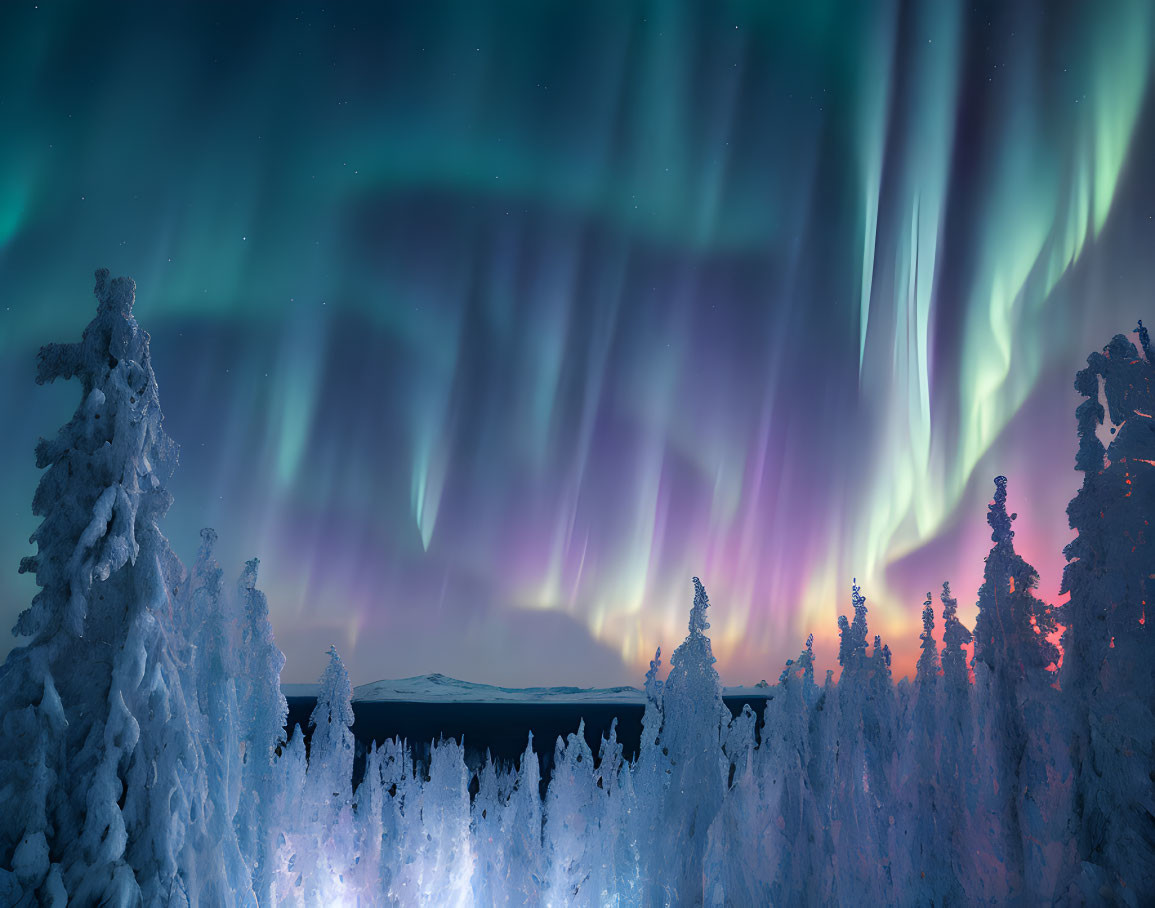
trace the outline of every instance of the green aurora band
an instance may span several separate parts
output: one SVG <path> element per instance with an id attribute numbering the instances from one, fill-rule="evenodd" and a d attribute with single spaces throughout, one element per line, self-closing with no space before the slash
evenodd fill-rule
<path id="1" fill-rule="evenodd" d="M 183 447 L 167 532 L 189 558 L 202 525 L 215 525 L 236 563 L 258 554 L 289 681 L 316 678 L 330 640 L 340 646 L 356 682 L 434 671 L 497 683 L 634 683 L 657 644 L 682 638 L 687 578 L 702 575 L 718 604 L 712 636 L 726 682 L 772 677 L 813 630 L 822 667 L 834 663 L 835 620 L 857 575 L 901 673 L 913 667 L 922 594 L 949 578 L 961 601 L 974 600 L 988 543 L 983 518 L 992 475 L 1008 474 L 1019 549 L 1042 573 L 1042 596 L 1056 599 L 1075 451 L 1073 374 L 1089 353 L 1148 313 L 1155 270 L 1155 186 L 1143 167 L 1155 151 L 1151 79 L 1153 8 L 1149 3 L 763 2 L 437 2 L 321 4 L 20 2 L 0 6 L 0 408 L 8 433 L 0 462 L 0 610 L 11 624 L 34 590 L 14 569 L 32 529 L 33 445 L 75 407 L 75 388 L 31 389 L 38 345 L 77 337 L 92 313 L 91 271 L 102 264 L 137 279 L 139 320 L 150 331 L 169 432 Z"/>

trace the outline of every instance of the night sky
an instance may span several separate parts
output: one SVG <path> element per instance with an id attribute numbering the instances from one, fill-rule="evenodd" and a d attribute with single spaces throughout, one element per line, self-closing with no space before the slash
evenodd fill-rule
<path id="1" fill-rule="evenodd" d="M 848 611 L 854 575 L 902 675 L 913 668 L 923 595 L 950 578 L 969 624 L 990 538 L 984 515 L 995 474 L 1007 474 L 1019 551 L 1040 570 L 1042 597 L 1057 602 L 1068 501 L 1077 488 L 1073 377 L 1088 353 L 1155 312 L 1155 217 L 1152 7 L 1146 3 L 583 2 L 239 3 L 12 2 L 0 4 L 0 624 L 10 627 L 35 590 L 15 569 L 33 529 L 34 443 L 67 419 L 79 396 L 76 385 L 34 386 L 35 351 L 45 342 L 76 340 L 94 313 L 93 269 L 135 277 L 170 435 L 182 446 L 165 533 L 188 564 L 201 526 L 216 526 L 227 576 L 257 555 L 289 681 L 315 680 L 334 641 L 357 683 L 432 671 L 502 684 L 636 684 L 659 642 L 668 653 L 684 636 L 694 574 L 710 591 L 713 646 L 724 683 L 773 680 L 813 630 L 821 669 L 836 663 L 836 614 Z"/>

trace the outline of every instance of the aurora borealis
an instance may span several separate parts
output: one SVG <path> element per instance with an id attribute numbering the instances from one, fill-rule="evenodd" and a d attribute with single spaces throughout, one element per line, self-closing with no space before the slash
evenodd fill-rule
<path id="1" fill-rule="evenodd" d="M 0 615 L 9 627 L 35 589 L 14 567 L 31 549 L 34 441 L 68 419 L 76 387 L 33 387 L 35 352 L 43 342 L 75 340 L 93 314 L 92 271 L 101 265 L 138 281 L 137 317 L 150 334 L 168 433 L 182 446 L 166 532 L 188 562 L 201 526 L 216 526 L 228 575 L 257 555 L 288 682 L 315 679 L 336 642 L 356 683 L 428 672 L 504 684 L 636 683 L 658 643 L 667 651 L 683 637 L 693 574 L 711 588 L 714 653 L 726 684 L 773 678 L 813 630 L 820 669 L 835 664 L 837 623 L 856 575 L 901 674 L 913 667 L 923 594 L 949 578 L 969 624 L 990 536 L 983 517 L 994 474 L 1008 475 L 1018 551 L 1041 571 L 1041 596 L 1056 601 L 1075 474 L 1074 374 L 1088 354 L 1153 311 L 1155 110 L 1150 93 L 1154 15 L 1147 3 L 484 2 L 380 4 L 6 3 L 0 10 L 0 413 L 7 431 L 0 460 Z"/>

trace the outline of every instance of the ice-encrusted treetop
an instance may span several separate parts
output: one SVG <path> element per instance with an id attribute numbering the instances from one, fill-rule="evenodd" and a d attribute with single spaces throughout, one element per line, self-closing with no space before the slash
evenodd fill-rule
<path id="1" fill-rule="evenodd" d="M 703 585 L 698 577 L 694 577 L 693 582 L 695 590 L 695 595 L 689 621 L 689 630 L 692 635 L 703 635 L 710 626 L 707 620 L 706 612 L 709 606 L 709 601 Z"/>
<path id="2" fill-rule="evenodd" d="M 18 620 L 16 632 L 42 642 L 63 628 L 76 637 L 84 633 L 92 583 L 106 579 L 127 563 L 135 561 L 140 549 L 140 527 L 158 522 L 172 501 L 164 486 L 176 464 L 177 448 L 163 431 L 157 386 L 149 358 L 149 338 L 132 316 L 136 284 L 127 277 L 110 280 L 107 268 L 96 272 L 97 313 L 78 343 L 52 343 L 40 348 L 36 380 L 40 384 L 77 377 L 83 385 L 80 405 L 53 440 L 42 439 L 36 447 L 36 466 L 46 468 L 33 499 L 33 513 L 44 518 L 30 539 L 38 545 L 38 555 L 21 560 L 20 570 L 34 572 L 41 590 Z"/>
<path id="3" fill-rule="evenodd" d="M 992 541 L 998 544 L 1009 543 L 1013 538 L 1012 521 L 1018 516 L 1014 514 L 1008 515 L 1006 510 L 1007 490 L 1007 477 L 998 475 L 994 480 L 996 488 L 993 500 L 988 507 L 988 522 L 992 529 Z"/>
<path id="4" fill-rule="evenodd" d="M 349 703 L 352 697 L 352 690 L 347 672 L 335 647 L 331 645 L 329 649 L 330 660 L 320 681 L 317 706 L 310 719 L 310 725 L 322 730 L 331 725 L 351 725 L 353 721 L 352 713 Z"/>
<path id="5" fill-rule="evenodd" d="M 848 621 L 847 616 L 839 616 L 838 625 L 840 632 L 839 664 L 845 668 L 857 666 L 865 656 L 867 642 L 866 597 L 861 594 L 861 589 L 855 577 L 852 583 L 852 604 L 854 612 L 853 622 Z"/>
<path id="6" fill-rule="evenodd" d="M 922 615 L 923 627 L 923 632 L 920 636 L 921 644 L 921 653 L 917 663 L 916 677 L 920 682 L 933 684 L 939 672 L 940 664 L 936 641 L 933 634 L 934 624 L 934 617 L 931 592 L 927 592 Z"/>

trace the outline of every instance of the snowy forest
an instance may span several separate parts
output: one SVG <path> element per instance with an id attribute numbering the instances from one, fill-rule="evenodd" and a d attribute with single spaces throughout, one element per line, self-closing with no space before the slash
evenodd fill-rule
<path id="1" fill-rule="evenodd" d="M 816 679 L 811 639 L 781 671 L 760 724 L 749 706 L 734 719 L 723 703 L 709 637 L 707 592 L 695 577 L 687 637 L 673 652 L 665 680 L 659 650 L 646 677 L 641 751 L 630 760 L 612 731 L 594 754 L 579 731 L 556 742 L 554 770 L 545 791 L 531 740 L 518 764 L 469 767 L 458 742 L 431 742 L 428 760 L 415 758 L 414 742 L 394 740 L 369 750 L 363 778 L 355 790 L 350 680 L 335 649 L 320 684 L 308 749 L 300 727 L 287 734 L 279 652 L 253 559 L 231 584 L 214 559 L 215 534 L 207 529 L 192 569 L 185 569 L 161 532 L 177 448 L 165 434 L 147 335 L 133 318 L 134 283 L 96 272 L 97 313 L 78 343 L 50 344 L 39 351 L 37 383 L 76 378 L 81 400 L 71 420 L 34 452 L 43 476 L 33 498 L 36 552 L 18 566 L 35 575 L 39 591 L 13 630 L 22 640 L 0 672 L 0 905 L 559 905 L 1152 904 L 1155 900 L 1155 650 L 1144 610 L 1155 583 L 1148 519 L 1155 513 L 1155 357 L 1146 328 L 1115 337 L 1077 374 L 1077 468 L 1084 482 L 1067 510 L 1075 537 L 1067 548 L 1061 607 L 1039 599 L 1037 572 L 1016 553 L 1005 477 L 997 477 L 987 515 L 992 539 L 973 630 L 960 623 L 949 584 L 926 596 L 917 675 L 894 683 L 887 644 L 869 632 L 867 598 L 853 585 L 848 616 L 840 618 L 839 670 Z"/>

